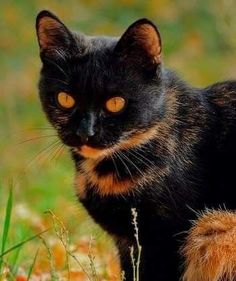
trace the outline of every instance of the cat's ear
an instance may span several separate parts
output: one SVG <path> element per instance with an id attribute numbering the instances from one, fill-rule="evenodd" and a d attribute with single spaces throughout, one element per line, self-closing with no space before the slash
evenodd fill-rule
<path id="1" fill-rule="evenodd" d="M 42 10 L 38 15 L 36 19 L 36 27 L 37 35 L 41 53 L 52 54 L 58 50 L 58 49 L 62 49 L 64 50 L 69 48 L 74 41 L 73 36 L 72 34 L 64 24 L 52 13 L 46 10 Z"/>
<path id="2" fill-rule="evenodd" d="M 146 19 L 140 19 L 132 24 L 125 32 L 121 37 L 116 46 L 114 51 L 116 55 L 132 61 L 133 63 L 138 62 L 142 65 L 148 70 L 156 69 L 157 65 L 161 63 L 161 50 L 162 50 L 160 33 L 155 25 L 150 21 Z"/>

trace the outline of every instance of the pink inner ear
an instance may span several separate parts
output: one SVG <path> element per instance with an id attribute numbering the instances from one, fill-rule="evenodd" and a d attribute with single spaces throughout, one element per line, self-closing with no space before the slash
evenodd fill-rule
<path id="1" fill-rule="evenodd" d="M 49 17 L 44 17 L 40 20 L 38 30 L 39 43 L 42 49 L 47 49 L 55 45 L 55 40 L 54 36 L 55 34 L 55 30 L 60 28 L 61 24 L 57 21 L 56 20 Z"/>
<path id="2" fill-rule="evenodd" d="M 160 39 L 157 32 L 154 27 L 149 24 L 143 24 L 140 26 L 136 27 L 134 31 L 134 37 L 137 43 L 152 59 L 154 63 L 160 62 L 161 50 L 161 44 Z"/>

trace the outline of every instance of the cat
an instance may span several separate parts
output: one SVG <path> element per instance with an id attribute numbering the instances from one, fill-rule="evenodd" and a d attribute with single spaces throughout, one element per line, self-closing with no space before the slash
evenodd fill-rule
<path id="1" fill-rule="evenodd" d="M 139 19 L 131 25 L 120 38 L 88 36 L 70 31 L 55 15 L 48 11 L 41 11 L 36 18 L 36 27 L 42 65 L 39 87 L 39 91 L 42 107 L 49 121 L 55 128 L 61 141 L 69 147 L 75 166 L 75 191 L 80 201 L 94 220 L 113 237 L 119 253 L 121 266 L 127 281 L 133 280 L 133 271 L 129 247 L 134 246 L 134 258 L 140 253 L 136 240 L 131 209 L 136 209 L 139 241 L 142 247 L 139 274 L 139 281 L 169 281 L 178 280 L 182 277 L 183 261 L 180 250 L 197 212 L 206 208 L 217 208 L 223 205 L 230 209 L 236 208 L 235 189 L 236 129 L 236 81 L 219 82 L 204 89 L 192 87 L 179 78 L 174 72 L 163 66 L 161 36 L 156 26 L 147 19 Z"/>

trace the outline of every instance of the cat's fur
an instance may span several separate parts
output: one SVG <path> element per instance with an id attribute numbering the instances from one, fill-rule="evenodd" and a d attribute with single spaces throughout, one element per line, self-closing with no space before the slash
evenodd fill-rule
<path id="1" fill-rule="evenodd" d="M 40 48 L 40 54 L 43 64 L 39 86 L 42 105 L 49 120 L 56 129 L 63 142 L 70 147 L 76 170 L 75 186 L 79 199 L 96 222 L 112 235 L 119 251 L 122 268 L 125 272 L 127 281 L 134 280 L 130 256 L 130 246 L 136 245 L 132 221 L 131 208 L 136 208 L 138 215 L 139 238 L 142 249 L 140 269 L 140 281 L 179 280 L 182 261 L 178 252 L 186 232 L 190 227 L 189 220 L 195 217 L 195 210 L 216 207 L 223 204 L 228 208 L 236 208 L 235 191 L 236 125 L 236 80 L 218 83 L 203 89 L 195 88 L 188 85 L 162 65 L 160 35 L 154 24 L 144 18 L 131 25 L 121 38 L 97 37 L 89 37 L 69 31 L 61 21 L 48 11 L 43 11 L 38 15 L 36 25 Z M 111 96 L 121 96 L 128 100 L 127 107 L 121 114 L 111 115 L 104 110 L 104 102 Z M 79 105 L 70 111 L 64 111 L 58 107 L 54 96 L 62 91 L 70 93 Z M 88 134 L 88 143 L 82 143 L 80 133 L 83 129 Z"/>

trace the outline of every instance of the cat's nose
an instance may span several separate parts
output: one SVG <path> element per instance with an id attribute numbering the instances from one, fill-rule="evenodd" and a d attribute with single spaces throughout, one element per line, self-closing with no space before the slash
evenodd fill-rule
<path id="1" fill-rule="evenodd" d="M 89 142 L 95 135 L 95 131 L 89 131 L 78 129 L 76 133 L 77 135 L 80 139 L 81 143 L 85 144 Z"/>
<path id="2" fill-rule="evenodd" d="M 91 118 L 89 121 L 87 118 L 85 118 L 81 120 L 79 127 L 76 132 L 77 135 L 80 139 L 81 143 L 85 144 L 89 142 L 93 139 L 97 132 L 97 130 L 95 122 L 92 122 Z"/>

